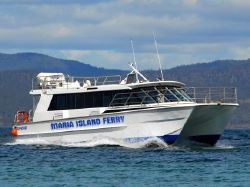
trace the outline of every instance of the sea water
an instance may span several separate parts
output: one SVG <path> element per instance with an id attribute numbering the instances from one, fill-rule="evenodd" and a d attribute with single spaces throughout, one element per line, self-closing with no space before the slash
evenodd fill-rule
<path id="1" fill-rule="evenodd" d="M 127 145 L 104 137 L 96 138 L 89 142 L 70 143 L 58 142 L 51 143 L 42 140 L 34 141 L 14 142 L 12 138 L 8 135 L 9 129 L 1 129 L 0 142 L 0 186 L 106 186 L 250 186 L 250 130 L 226 130 L 215 147 L 177 147 L 169 146 L 156 139 L 149 142 Z"/>

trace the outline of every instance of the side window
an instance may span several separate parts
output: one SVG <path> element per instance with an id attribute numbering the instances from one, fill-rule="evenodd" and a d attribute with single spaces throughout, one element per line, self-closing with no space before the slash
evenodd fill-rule
<path id="1" fill-rule="evenodd" d="M 48 109 L 48 111 L 57 110 L 57 102 L 56 95 L 53 95 L 50 105 Z"/>
<path id="2" fill-rule="evenodd" d="M 85 104 L 84 99 L 84 94 L 80 93 L 76 94 L 75 95 L 75 109 L 79 109 L 84 108 Z"/>
<path id="3" fill-rule="evenodd" d="M 67 104 L 66 95 L 64 94 L 60 95 L 62 94 L 58 95 L 57 96 L 57 106 L 59 109 L 60 110 L 65 110 L 67 108 Z"/>
<path id="4" fill-rule="evenodd" d="M 179 100 L 172 94 L 174 93 L 172 93 L 168 90 L 167 90 L 164 95 L 165 95 L 166 98 L 171 102 L 176 102 Z"/>
<path id="5" fill-rule="evenodd" d="M 140 92 L 136 92 L 131 94 L 130 93 L 130 98 L 127 103 L 129 105 L 138 104 L 142 103 L 142 100 Z"/>
<path id="6" fill-rule="evenodd" d="M 84 108 L 91 108 L 93 105 L 93 94 L 89 93 L 88 94 L 84 94 L 84 99 L 85 103 Z"/>
<path id="7" fill-rule="evenodd" d="M 108 107 L 113 98 L 115 94 L 120 92 L 124 93 L 126 91 L 104 91 L 102 92 L 93 92 L 85 93 L 65 94 L 59 94 L 53 95 L 48 111 L 59 110 L 79 109 L 87 108 L 100 107 Z"/>
<path id="8" fill-rule="evenodd" d="M 66 95 L 64 94 L 60 94 L 56 95 L 53 95 L 48 111 L 49 109 L 49 111 L 54 110 L 63 110 L 67 108 Z"/>
<path id="9" fill-rule="evenodd" d="M 48 109 L 49 111 L 58 110 L 65 110 L 69 108 L 68 104 L 69 106 L 70 102 L 69 104 L 70 101 L 68 101 L 70 96 L 69 96 L 65 94 L 56 94 L 58 95 L 53 95 L 50 105 Z"/>
<path id="10" fill-rule="evenodd" d="M 103 101 L 102 96 L 103 95 L 102 92 L 95 92 L 97 93 L 93 93 L 93 107 L 102 107 L 103 104 L 102 99 Z"/>
<path id="11" fill-rule="evenodd" d="M 76 108 L 75 103 L 76 105 L 76 94 L 67 94 L 66 97 L 66 101 L 67 105 L 66 109 L 75 109 Z"/>
<path id="12" fill-rule="evenodd" d="M 102 106 L 105 107 L 109 106 L 110 103 L 113 98 L 113 96 L 111 92 L 103 92 L 103 99 Z"/>

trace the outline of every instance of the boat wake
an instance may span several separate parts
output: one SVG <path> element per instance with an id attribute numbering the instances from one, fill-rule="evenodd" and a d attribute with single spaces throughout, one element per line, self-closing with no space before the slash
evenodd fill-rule
<path id="1" fill-rule="evenodd" d="M 165 149 L 190 150 L 195 149 L 195 150 L 199 149 L 200 150 L 229 150 L 237 148 L 233 145 L 221 143 L 223 144 L 217 144 L 214 146 L 207 146 L 196 144 L 198 145 L 190 144 L 186 144 L 182 146 L 178 145 L 179 146 L 174 146 L 166 144 L 166 143 L 159 138 L 155 137 L 153 137 L 143 141 L 133 142 L 127 142 L 122 139 L 118 139 L 107 137 L 96 137 L 91 140 L 82 142 L 82 141 L 75 142 L 63 140 L 63 139 L 55 141 L 49 141 L 41 138 L 29 139 L 22 139 L 12 140 L 8 142 L 4 143 L 4 145 L 43 145 L 50 146 L 73 147 L 71 148 L 78 147 L 82 147 L 91 148 L 89 147 L 115 146 L 133 149 L 153 148 L 161 149 Z"/>
<path id="2" fill-rule="evenodd" d="M 203 147 L 203 149 L 207 149 L 218 150 L 227 150 L 228 149 L 229 150 L 237 148 L 236 147 L 232 145 L 228 144 L 218 144 L 212 147 Z"/>
<path id="3" fill-rule="evenodd" d="M 127 141 L 123 139 L 119 139 L 107 137 L 101 136 L 103 137 L 96 137 L 89 141 L 79 141 L 71 142 L 73 141 L 63 139 L 51 141 L 42 138 L 26 139 L 15 139 L 17 140 L 12 139 L 2 144 L 7 145 L 40 145 L 68 147 L 90 147 L 115 146 L 134 149 L 151 148 L 170 149 L 168 148 L 175 149 L 181 149 L 188 150 L 192 149 L 207 150 L 227 150 L 233 149 L 237 148 L 229 143 L 230 144 L 228 144 L 224 142 L 219 143 L 214 146 L 205 146 L 202 144 L 195 144 L 191 143 L 191 144 L 186 143 L 181 145 L 176 145 L 172 146 L 167 144 L 159 138 L 157 137 L 152 137 L 142 141 L 138 141 L 134 142 L 130 141 Z"/>
<path id="4" fill-rule="evenodd" d="M 76 142 L 68 141 L 61 139 L 63 140 L 53 141 L 49 141 L 41 138 L 29 139 L 20 139 L 14 140 L 10 142 L 5 143 L 5 145 L 20 145 L 18 144 L 27 145 L 51 145 L 55 146 L 72 147 L 89 147 L 110 146 L 117 146 L 134 149 L 147 148 L 164 148 L 171 147 L 159 138 L 155 137 L 150 138 L 146 140 L 137 142 L 126 142 L 125 140 L 121 139 L 116 139 L 108 137 L 96 137 L 89 141 L 80 142 Z"/>

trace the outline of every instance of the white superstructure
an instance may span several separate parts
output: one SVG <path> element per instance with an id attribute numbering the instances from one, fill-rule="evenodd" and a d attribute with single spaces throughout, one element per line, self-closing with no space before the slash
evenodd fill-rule
<path id="1" fill-rule="evenodd" d="M 90 141 L 97 137 L 107 137 L 129 142 L 145 141 L 151 138 L 158 137 L 168 144 L 172 144 L 177 140 L 178 136 L 180 140 L 191 139 L 213 145 L 218 139 L 218 137 L 223 131 L 231 113 L 236 106 L 236 92 L 233 90 L 234 95 L 229 97 L 226 89 L 222 90 L 224 94 L 220 100 L 212 101 L 212 90 L 208 90 L 207 96 L 200 98 L 196 97 L 198 93 L 191 93 L 184 87 L 184 84 L 176 81 L 149 81 L 136 69 L 131 66 L 133 70 L 123 81 L 120 76 L 111 76 L 80 78 L 70 77 L 60 73 L 40 73 L 33 82 L 33 86 L 30 93 L 33 97 L 33 109 L 29 113 L 29 117 L 27 120 L 27 113 L 22 112 L 18 112 L 15 118 L 15 123 L 13 127 L 12 134 L 16 136 L 20 139 L 26 139 L 43 138 L 49 141 L 63 140 L 69 142 Z M 216 135 L 217 139 L 215 141 L 213 135 Z M 230 103 L 225 100 L 230 98 Z M 136 77 L 141 76 L 140 81 Z M 212 143 L 209 137 L 213 138 Z M 197 100 L 201 99 L 202 103 Z"/>

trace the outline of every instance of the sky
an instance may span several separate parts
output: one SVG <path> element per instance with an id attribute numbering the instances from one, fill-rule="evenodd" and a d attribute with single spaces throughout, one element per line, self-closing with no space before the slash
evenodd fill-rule
<path id="1" fill-rule="evenodd" d="M 188 64 L 206 62 L 223 59 L 250 59 L 250 0 L 0 0 L 0 53 L 35 52 L 49 55 L 55 57 L 65 59 L 76 60 L 99 67 L 118 69 L 129 69 L 128 63 L 133 62 L 133 55 L 131 47 L 131 40 L 133 40 L 136 61 L 139 69 L 158 69 L 158 62 L 152 33 L 155 33 L 161 62 L 164 69 L 167 69 L 181 65 Z"/>

